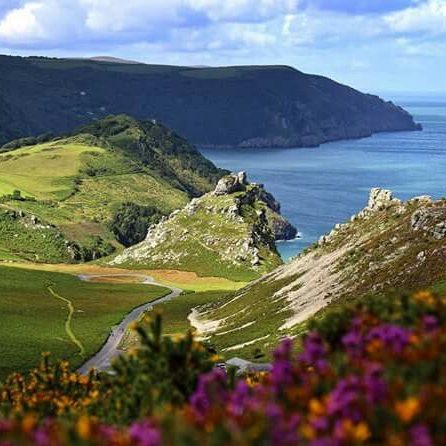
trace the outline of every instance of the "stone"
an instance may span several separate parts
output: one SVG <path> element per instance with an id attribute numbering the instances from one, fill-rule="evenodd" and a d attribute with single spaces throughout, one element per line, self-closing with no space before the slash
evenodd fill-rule
<path id="1" fill-rule="evenodd" d="M 373 188 L 370 192 L 367 209 L 371 211 L 381 211 L 387 209 L 395 204 L 400 204 L 401 201 L 393 198 L 393 194 L 390 190 L 378 188 Z"/>
<path id="2" fill-rule="evenodd" d="M 245 187 L 247 184 L 246 172 L 241 172 L 238 174 L 234 174 L 228 175 L 220 179 L 214 191 L 214 195 L 219 196 L 224 195 L 228 195 L 237 192 L 245 190 Z"/>
<path id="3" fill-rule="evenodd" d="M 417 256 L 417 260 L 420 262 L 424 262 L 426 259 L 426 255 L 425 251 L 420 251 L 422 252 L 419 252 Z"/>
<path id="4" fill-rule="evenodd" d="M 419 202 L 428 203 L 432 203 L 432 197 L 428 195 L 420 195 L 422 196 L 418 196 L 411 198 L 409 201 L 408 199 L 408 203 L 421 203 Z"/>
<path id="5" fill-rule="evenodd" d="M 446 222 L 441 222 L 437 224 L 436 224 L 432 231 L 432 234 L 435 239 L 440 240 L 446 237 Z"/>
<path id="6" fill-rule="evenodd" d="M 425 209 L 419 209 L 413 213 L 411 217 L 411 228 L 413 231 L 417 231 L 424 228 L 424 227 L 428 221 L 429 217 L 429 212 Z"/>

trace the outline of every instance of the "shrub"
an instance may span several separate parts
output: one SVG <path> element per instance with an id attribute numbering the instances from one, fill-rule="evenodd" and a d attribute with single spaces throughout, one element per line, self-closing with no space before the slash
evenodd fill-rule
<path id="1" fill-rule="evenodd" d="M 141 206 L 131 202 L 125 202 L 127 203 L 122 203 L 113 216 L 110 226 L 118 241 L 127 247 L 143 241 L 146 237 L 149 226 L 158 222 L 161 218 L 163 214 L 156 208 L 151 206 Z"/>

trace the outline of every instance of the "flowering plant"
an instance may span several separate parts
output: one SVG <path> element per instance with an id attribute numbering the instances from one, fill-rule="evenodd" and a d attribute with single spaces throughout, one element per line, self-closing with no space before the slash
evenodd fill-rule
<path id="1" fill-rule="evenodd" d="M 110 425 L 98 406 L 99 398 L 87 405 L 87 412 L 76 406 L 77 418 L 63 421 L 60 412 L 53 410 L 50 418 L 40 421 L 29 412 L 21 418 L 9 417 L 0 423 L 0 439 L 9 442 L 1 445 L 34 444 L 46 446 L 69 444 L 156 446 L 167 445 L 278 445 L 339 446 L 356 445 L 421 446 L 446 445 L 446 299 L 424 290 L 411 296 L 373 298 L 356 305 L 329 313 L 311 322 L 309 331 L 299 346 L 285 338 L 274 352 L 271 372 L 231 380 L 222 369 L 208 367 L 210 361 L 199 374 L 197 367 L 190 372 L 197 380 L 184 376 L 185 370 L 177 370 L 187 389 L 170 398 L 160 397 L 157 404 L 139 405 L 138 410 L 130 415 L 125 408 L 123 419 L 119 419 L 120 407 L 126 407 L 122 398 L 103 400 L 113 403 L 105 409 L 114 412 L 117 421 Z M 127 393 L 131 388 L 133 375 L 120 374 L 119 379 L 111 377 L 97 383 L 81 383 L 87 393 L 80 395 L 86 398 L 99 387 L 99 392 L 108 395 L 121 391 L 113 385 L 124 385 Z M 177 386 L 179 377 L 170 377 L 155 392 L 155 399 L 167 391 L 167 386 Z M 133 402 L 137 396 L 143 400 L 149 391 L 153 402 L 152 391 L 139 384 L 131 392 Z M 189 351 L 187 363 L 205 347 L 193 347 L 195 341 L 190 340 L 190 347 L 195 353 Z M 175 374 L 176 368 L 163 366 L 163 370 Z M 144 373 L 150 375 L 150 368 L 145 368 Z M 27 410 L 23 404 L 19 410 Z M 156 387 L 154 379 L 149 382 Z"/>

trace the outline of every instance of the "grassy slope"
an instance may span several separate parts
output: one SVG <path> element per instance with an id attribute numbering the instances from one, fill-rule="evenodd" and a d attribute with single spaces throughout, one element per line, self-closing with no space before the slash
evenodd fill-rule
<path id="1" fill-rule="evenodd" d="M 92 236 L 99 236 L 112 243 L 114 238 L 106 225 L 118 205 L 130 199 L 139 204 L 152 204 L 165 213 L 184 205 L 188 200 L 187 194 L 154 175 L 147 169 L 137 172 L 134 163 L 122 154 L 89 144 L 81 143 L 84 138 L 80 136 L 64 140 L 16 150 L 8 153 L 0 154 L 0 195 L 9 194 L 16 189 L 22 191 L 22 195 L 34 198 L 38 201 L 11 201 L 0 204 L 0 209 L 23 210 L 37 216 L 43 221 L 57 226 L 62 232 L 66 239 L 88 244 Z M 0 259 L 21 258 L 31 260 L 58 261 L 67 261 L 67 253 L 58 254 L 60 247 L 50 239 L 46 239 L 46 249 L 39 251 L 41 243 L 49 235 L 37 230 L 25 231 L 21 225 L 0 231 Z M 101 166 L 105 174 L 91 177 L 85 174 L 85 169 Z M 10 246 L 11 230 L 19 235 L 14 246 Z M 27 251 L 39 254 L 38 257 L 19 254 Z"/>
<path id="2" fill-rule="evenodd" d="M 0 312 L 1 316 L 0 333 L 0 378 L 13 371 L 23 371 L 35 365 L 42 351 L 50 351 L 55 357 L 69 359 L 75 367 L 84 360 L 78 353 L 78 349 L 70 340 L 65 331 L 64 324 L 68 313 L 66 304 L 52 296 L 48 289 L 49 285 L 59 295 L 73 302 L 75 310 L 72 323 L 73 332 L 85 348 L 87 356 L 93 354 L 105 340 L 111 327 L 123 318 L 132 308 L 168 293 L 168 289 L 137 284 L 103 284 L 82 282 L 74 276 L 64 274 L 5 267 L 0 266 Z"/>
<path id="3" fill-rule="evenodd" d="M 267 354 L 279 337 L 287 335 L 297 336 L 306 330 L 307 322 L 298 323 L 290 328 L 279 331 L 280 327 L 294 314 L 299 314 L 301 303 L 304 308 L 311 293 L 299 295 L 298 291 L 306 286 L 295 273 L 298 269 L 303 275 L 306 268 L 310 275 L 317 260 L 346 249 L 345 253 L 327 268 L 334 274 L 339 274 L 335 280 L 339 287 L 333 296 L 330 290 L 323 290 L 323 284 L 311 281 L 311 286 L 316 287 L 319 294 L 329 305 L 316 313 L 314 317 L 321 318 L 327 310 L 358 300 L 367 295 L 391 295 L 393 289 L 409 292 L 422 288 L 444 289 L 446 273 L 445 261 L 446 255 L 446 239 L 436 239 L 431 232 L 435 225 L 446 220 L 446 199 L 433 203 L 410 202 L 401 206 L 395 205 L 388 210 L 375 212 L 370 217 L 345 224 L 335 231 L 327 243 L 311 248 L 308 253 L 290 264 L 239 291 L 226 296 L 209 306 L 201 308 L 203 320 L 223 320 L 222 324 L 214 333 L 210 340 L 221 350 L 266 336 L 268 337 L 243 348 L 223 353 L 253 359 L 256 347 Z M 414 231 L 411 227 L 412 215 L 421 207 L 434 215 L 428 223 L 429 230 Z"/>

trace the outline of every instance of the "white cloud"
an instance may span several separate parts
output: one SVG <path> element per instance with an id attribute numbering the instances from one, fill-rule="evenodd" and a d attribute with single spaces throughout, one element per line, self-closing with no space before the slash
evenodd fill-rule
<path id="1" fill-rule="evenodd" d="M 21 45 L 29 45 L 38 44 L 41 42 L 53 42 L 60 41 L 64 42 L 69 39 L 76 41 L 82 34 L 83 11 L 76 3 L 69 0 L 35 0 L 24 4 L 24 5 L 8 12 L 0 22 L 0 42 L 6 42 L 15 43 Z"/>
<path id="2" fill-rule="evenodd" d="M 393 30 L 400 33 L 420 33 L 437 34 L 446 32 L 446 0 L 430 0 L 425 3 L 421 3 L 416 6 L 390 14 L 384 19 L 388 26 Z"/>
<path id="3" fill-rule="evenodd" d="M 45 37 L 45 30 L 37 18 L 39 11 L 43 6 L 41 3 L 35 2 L 27 4 L 21 8 L 15 9 L 7 13 L 3 20 L 0 23 L 0 38 L 12 41 L 19 41 L 23 39 L 41 39 Z"/>

